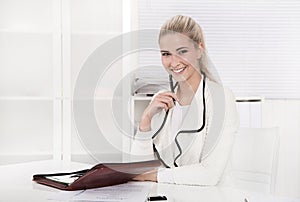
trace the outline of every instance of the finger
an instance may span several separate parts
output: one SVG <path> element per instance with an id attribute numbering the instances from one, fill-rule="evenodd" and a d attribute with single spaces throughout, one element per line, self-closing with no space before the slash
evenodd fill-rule
<path id="1" fill-rule="evenodd" d="M 137 176 L 131 179 L 134 181 L 143 181 L 143 178 L 142 180 L 140 175 Z"/>
<path id="2" fill-rule="evenodd" d="M 168 97 L 159 97 L 155 99 L 157 100 L 155 101 L 161 102 L 167 105 L 168 108 L 170 108 L 174 107 L 174 102 L 172 98 Z"/>
<path id="3" fill-rule="evenodd" d="M 172 92 L 164 92 L 160 94 L 157 95 L 167 96 L 170 97 L 178 102 L 179 102 L 179 100 L 176 94 Z"/>
<path id="4" fill-rule="evenodd" d="M 163 102 L 161 102 L 157 100 L 154 101 L 153 100 L 147 108 L 147 113 L 149 117 L 152 117 L 161 110 L 164 109 L 164 110 L 168 110 L 168 108 L 167 104 L 166 104 Z"/>
<path id="5" fill-rule="evenodd" d="M 172 97 L 164 96 L 159 96 L 155 99 L 158 101 L 166 103 L 166 104 L 170 102 L 173 102 L 173 98 Z"/>
<path id="6" fill-rule="evenodd" d="M 165 109 L 166 112 L 169 108 L 167 104 L 162 102 L 159 102 L 158 105 L 159 108 Z"/>

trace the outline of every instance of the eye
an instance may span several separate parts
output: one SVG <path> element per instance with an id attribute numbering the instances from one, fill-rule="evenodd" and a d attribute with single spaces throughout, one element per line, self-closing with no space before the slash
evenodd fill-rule
<path id="1" fill-rule="evenodd" d="M 188 52 L 188 50 L 184 49 L 179 51 L 178 50 L 179 55 L 180 55 L 184 54 Z"/>
<path id="2" fill-rule="evenodd" d="M 168 52 L 161 52 L 162 57 L 163 56 L 167 56 L 172 55 Z"/>

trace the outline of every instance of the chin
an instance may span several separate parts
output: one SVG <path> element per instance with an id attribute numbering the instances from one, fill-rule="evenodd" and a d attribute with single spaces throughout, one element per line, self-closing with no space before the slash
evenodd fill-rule
<path id="1" fill-rule="evenodd" d="M 185 82 L 187 79 L 185 76 L 181 75 L 172 75 L 174 80 L 177 82 Z"/>

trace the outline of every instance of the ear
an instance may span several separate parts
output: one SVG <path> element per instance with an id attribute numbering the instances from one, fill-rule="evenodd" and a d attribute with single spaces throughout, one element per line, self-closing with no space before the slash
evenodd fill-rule
<path id="1" fill-rule="evenodd" d="M 197 53 L 197 59 L 200 59 L 201 58 L 204 51 L 204 49 L 201 41 L 198 46 Z"/>

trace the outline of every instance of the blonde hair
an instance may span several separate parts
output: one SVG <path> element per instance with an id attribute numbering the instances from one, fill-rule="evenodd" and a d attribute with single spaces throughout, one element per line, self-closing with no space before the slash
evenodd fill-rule
<path id="1" fill-rule="evenodd" d="M 159 37 L 159 42 L 161 38 L 161 37 L 167 34 L 174 33 L 179 33 L 185 35 L 191 39 L 195 44 L 195 46 L 199 46 L 200 42 L 203 49 L 204 50 L 200 59 L 199 60 L 199 64 L 200 72 L 204 74 L 208 78 L 213 81 L 215 81 L 208 67 L 208 58 L 202 30 L 199 24 L 194 21 L 191 17 L 187 16 L 178 15 L 173 17 L 167 21 L 162 26 L 160 30 Z"/>

